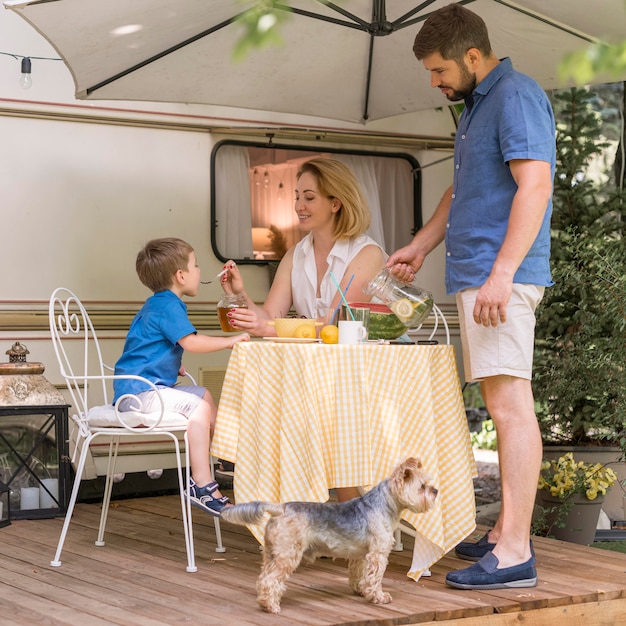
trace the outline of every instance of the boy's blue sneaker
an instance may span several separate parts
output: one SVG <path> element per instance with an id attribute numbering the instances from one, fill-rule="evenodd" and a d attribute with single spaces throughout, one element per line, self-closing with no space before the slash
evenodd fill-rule
<path id="1" fill-rule="evenodd" d="M 218 483 L 214 481 L 202 487 L 198 486 L 190 477 L 189 487 L 184 496 L 189 499 L 192 505 L 214 516 L 220 516 L 221 512 L 230 502 L 228 497 L 224 496 L 218 498 L 212 495 L 219 489 Z"/>

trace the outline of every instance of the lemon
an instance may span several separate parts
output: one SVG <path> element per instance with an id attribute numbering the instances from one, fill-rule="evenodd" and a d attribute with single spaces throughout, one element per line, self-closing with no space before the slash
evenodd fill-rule
<path id="1" fill-rule="evenodd" d="M 300 324 L 296 329 L 294 333 L 294 337 L 299 338 L 311 338 L 315 337 L 315 331 L 313 326 L 309 324 Z"/>
<path id="2" fill-rule="evenodd" d="M 411 302 L 408 298 L 402 298 L 390 304 L 390 308 L 397 317 L 404 323 L 408 322 L 414 314 L 414 308 Z"/>
<path id="3" fill-rule="evenodd" d="M 338 330 L 337 326 L 331 325 L 325 325 L 320 331 L 320 337 L 323 343 L 328 344 L 334 344 L 338 343 Z"/>

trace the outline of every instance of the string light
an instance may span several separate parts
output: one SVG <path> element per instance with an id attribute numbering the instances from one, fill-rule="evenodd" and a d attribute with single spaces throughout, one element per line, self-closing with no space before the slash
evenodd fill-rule
<path id="1" fill-rule="evenodd" d="M 31 61 L 29 57 L 23 57 L 21 63 L 21 75 L 19 83 L 22 89 L 28 89 L 32 86 L 31 67 Z"/>
<path id="2" fill-rule="evenodd" d="M 6 52 L 0 52 L 0 55 L 10 56 L 16 60 L 21 61 L 21 72 L 19 81 L 19 85 L 24 89 L 29 89 L 32 85 L 32 78 L 31 74 L 32 64 L 32 60 L 61 61 L 63 60 L 60 58 L 56 58 L 20 55 Z"/>

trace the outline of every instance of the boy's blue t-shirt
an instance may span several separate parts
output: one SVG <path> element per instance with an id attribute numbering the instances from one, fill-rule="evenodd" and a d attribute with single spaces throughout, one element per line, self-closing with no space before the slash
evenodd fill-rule
<path id="1" fill-rule="evenodd" d="M 115 374 L 130 374 L 143 376 L 155 384 L 172 387 L 176 382 L 182 361 L 183 348 L 176 342 L 180 339 L 197 331 L 188 319 L 187 308 L 184 302 L 170 290 L 155 293 L 148 299 L 133 320 L 126 338 L 123 352 L 115 366 Z M 114 403 L 124 394 L 135 394 L 145 391 L 150 388 L 139 380 L 114 380 Z"/>

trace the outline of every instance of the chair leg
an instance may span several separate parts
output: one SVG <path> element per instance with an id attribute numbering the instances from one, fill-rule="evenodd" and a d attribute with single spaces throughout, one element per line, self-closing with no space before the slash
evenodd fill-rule
<path id="1" fill-rule="evenodd" d="M 394 541 L 395 539 L 394 545 L 392 548 L 393 551 L 403 551 L 403 546 L 401 534 L 401 529 L 397 528 L 394 533 Z"/>
<path id="2" fill-rule="evenodd" d="M 226 551 L 225 547 L 223 546 L 221 532 L 220 519 L 216 516 L 213 521 L 214 521 L 215 532 L 216 538 L 216 547 L 215 551 L 218 553 L 222 553 Z M 214 473 L 214 468 L 213 458 L 211 455 L 210 460 L 210 466 L 211 476 L 212 480 L 215 480 Z"/>
<path id="3" fill-rule="evenodd" d="M 185 497 L 185 493 L 189 486 L 190 473 L 188 453 L 188 444 L 187 433 L 185 432 L 184 437 L 186 457 L 185 466 L 185 482 L 183 485 L 183 477 L 180 444 L 176 435 L 171 435 L 174 441 L 177 464 L 177 469 L 182 516 L 187 554 L 188 562 L 186 571 L 192 573 L 197 571 L 197 567 L 195 564 L 195 553 L 194 549 L 193 528 L 190 499 Z"/>
<path id="4" fill-rule="evenodd" d="M 86 437 L 83 443 L 79 460 L 75 474 L 75 478 L 65 518 L 58 543 L 55 555 L 50 565 L 54 567 L 60 567 L 62 563 L 60 558 L 76 502 L 89 448 L 91 437 Z"/>
<path id="5" fill-rule="evenodd" d="M 109 509 L 112 491 L 114 473 L 119 446 L 119 437 L 112 437 L 110 443 L 106 477 L 103 496 L 102 507 L 97 539 L 94 545 L 101 547 L 105 545 L 104 536 Z"/>

